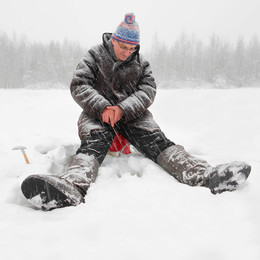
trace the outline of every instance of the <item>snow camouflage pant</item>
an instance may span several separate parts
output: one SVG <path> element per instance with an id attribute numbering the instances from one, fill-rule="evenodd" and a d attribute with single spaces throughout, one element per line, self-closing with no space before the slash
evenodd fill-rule
<path id="1" fill-rule="evenodd" d="M 148 158 L 156 162 L 158 155 L 163 151 L 169 147 L 175 145 L 171 140 L 167 139 L 162 131 L 155 131 L 151 132 L 143 129 L 136 128 L 121 121 L 115 125 L 115 130 L 127 139 L 137 150 L 143 154 Z M 106 131 L 102 130 L 92 131 L 90 135 L 85 135 L 81 141 L 81 146 L 76 153 L 82 153 L 92 155 L 96 158 L 100 166 L 103 161 L 112 143 L 115 136 L 115 133 L 113 129 L 110 125 L 106 124 Z"/>

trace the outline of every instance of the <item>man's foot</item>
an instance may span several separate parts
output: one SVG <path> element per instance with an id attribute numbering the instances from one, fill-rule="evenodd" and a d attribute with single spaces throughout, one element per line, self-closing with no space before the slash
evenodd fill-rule
<path id="1" fill-rule="evenodd" d="M 53 175 L 31 175 L 24 180 L 21 186 L 21 189 L 24 195 L 28 200 L 31 204 L 40 209 L 45 210 L 50 210 L 63 207 L 70 206 L 75 206 L 79 204 L 85 200 L 78 188 L 73 184 L 57 176 Z"/>
<path id="2" fill-rule="evenodd" d="M 221 193 L 225 191 L 232 191 L 236 189 L 238 185 L 240 185 L 245 182 L 249 175 L 251 170 L 251 166 L 243 162 L 232 162 L 230 163 L 224 164 L 209 168 L 206 172 L 204 178 L 204 180 L 205 186 L 209 188 L 213 194 L 217 194 Z"/>

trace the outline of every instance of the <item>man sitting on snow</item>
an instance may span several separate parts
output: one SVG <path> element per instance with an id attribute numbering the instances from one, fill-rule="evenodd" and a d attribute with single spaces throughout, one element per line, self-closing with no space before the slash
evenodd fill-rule
<path id="1" fill-rule="evenodd" d="M 98 168 L 102 163 L 112 143 L 117 132 L 145 156 L 156 162 L 180 182 L 193 186 L 201 186 L 208 187 L 213 194 L 234 190 L 247 179 L 251 169 L 249 165 L 242 162 L 236 162 L 212 167 L 205 161 L 195 157 L 186 152 L 182 146 L 178 145 L 167 139 L 155 121 L 148 109 L 153 103 L 156 92 L 156 84 L 149 64 L 139 52 L 139 28 L 133 13 L 129 12 L 113 34 L 107 32 L 103 36 L 103 43 L 90 49 L 80 62 L 74 74 L 70 88 L 73 97 L 83 110 L 78 122 L 79 134 L 81 145 L 76 154 L 71 158 L 67 171 L 61 176 L 47 175 L 49 176 L 37 175 L 29 176 L 24 182 L 22 188 L 26 197 L 30 199 L 32 203 L 44 209 L 49 209 L 79 204 L 84 201 L 84 197 L 89 187 L 95 180 L 97 176 Z"/>

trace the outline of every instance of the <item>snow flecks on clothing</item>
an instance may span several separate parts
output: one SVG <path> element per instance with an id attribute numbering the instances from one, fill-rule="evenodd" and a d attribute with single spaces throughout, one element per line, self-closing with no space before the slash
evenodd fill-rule
<path id="1" fill-rule="evenodd" d="M 245 182 L 249 175 L 251 170 L 251 166 L 243 162 L 239 162 L 235 161 L 233 162 L 219 165 L 215 167 L 210 167 L 206 172 L 204 175 L 204 179 L 206 184 L 210 189 L 213 194 L 221 193 L 224 191 L 232 191 L 236 189 L 237 187 Z"/>
<path id="2" fill-rule="evenodd" d="M 76 185 L 80 188 L 86 193 L 91 183 L 95 181 L 97 175 L 98 167 L 99 166 L 97 161 L 93 155 L 89 155 L 81 153 L 72 156 L 69 161 L 69 166 L 64 174 L 61 175 L 61 177 L 72 183 Z"/>
<path id="3" fill-rule="evenodd" d="M 157 162 L 174 177 L 179 181 L 183 183 L 187 184 L 191 186 L 203 186 L 203 178 L 205 170 L 210 167 L 208 163 L 204 160 L 197 158 L 190 154 L 186 152 L 184 148 L 180 145 L 174 145 L 169 147 L 160 154 L 157 159 Z"/>
<path id="4" fill-rule="evenodd" d="M 115 105 L 119 106 L 123 111 L 123 121 L 128 122 L 135 119 L 135 123 L 142 124 L 142 120 L 138 120 L 152 103 L 156 93 L 156 86 L 149 63 L 136 51 L 130 56 L 127 61 L 121 62 L 114 59 L 114 53 L 111 38 L 112 34 L 106 33 L 103 37 L 103 43 L 89 50 L 85 57 L 82 58 L 74 74 L 70 87 L 71 93 L 75 101 L 83 108 L 85 120 L 97 121 L 96 124 L 92 124 L 85 130 L 84 134 L 87 134 L 93 130 L 95 130 L 96 125 L 99 125 L 99 120 L 103 111 L 106 106 Z M 149 113 L 152 125 L 154 125 L 152 115 Z M 80 128 L 78 132 L 83 132 Z M 94 129 L 90 129 L 91 125 Z"/>
<path id="5" fill-rule="evenodd" d="M 102 125 L 101 121 L 94 120 L 93 118 L 87 116 L 84 111 L 83 111 L 80 116 L 79 120 L 78 121 L 78 126 L 80 130 L 79 133 L 81 140 L 84 136 L 85 135 L 89 135 L 91 131 L 97 130 L 101 130 L 103 129 L 103 125 Z"/>
<path id="6" fill-rule="evenodd" d="M 62 177 L 67 178 L 67 174 L 83 174 L 83 175 L 87 172 L 92 171 L 94 166 L 93 165 L 93 160 L 95 159 L 93 155 L 90 156 L 85 154 L 80 153 L 76 155 L 71 158 L 76 157 L 78 157 L 77 158 L 73 164 L 67 169 L 65 174 L 61 176 L 64 176 Z"/>

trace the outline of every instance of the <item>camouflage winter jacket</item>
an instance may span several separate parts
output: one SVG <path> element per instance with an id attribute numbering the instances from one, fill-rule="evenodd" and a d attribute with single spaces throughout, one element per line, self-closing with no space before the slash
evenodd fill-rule
<path id="1" fill-rule="evenodd" d="M 123 111 L 124 115 L 122 119 L 126 123 L 130 124 L 134 127 L 145 129 L 149 131 L 155 131 L 160 129 L 153 119 L 151 113 L 146 109 L 153 103 L 156 93 L 156 86 L 149 63 L 139 54 L 139 45 L 136 50 L 126 61 L 118 61 L 115 56 L 113 49 L 110 32 L 103 35 L 103 43 L 92 48 L 88 52 L 82 59 L 78 65 L 73 77 L 70 88 L 74 100 L 82 107 L 83 111 L 78 122 L 79 126 L 79 133 L 81 138 L 94 130 L 103 130 L 104 124 L 101 120 L 101 116 L 103 111 L 107 106 L 116 105 L 120 107 Z"/>

